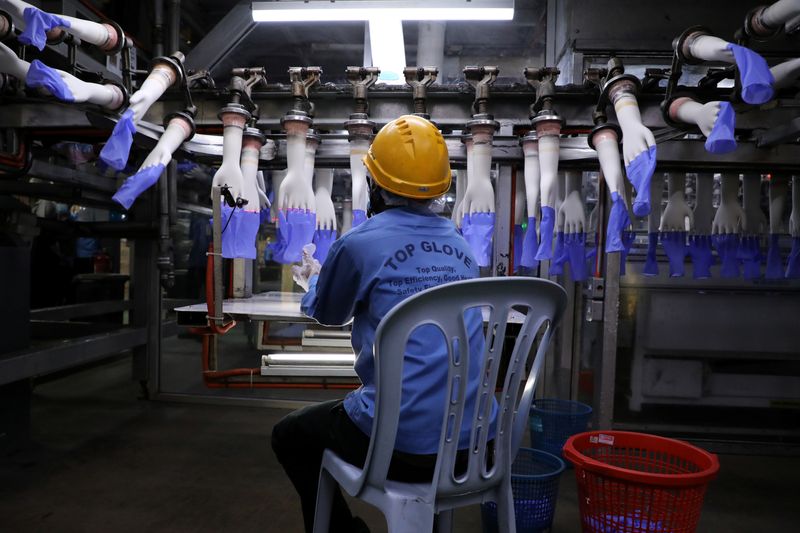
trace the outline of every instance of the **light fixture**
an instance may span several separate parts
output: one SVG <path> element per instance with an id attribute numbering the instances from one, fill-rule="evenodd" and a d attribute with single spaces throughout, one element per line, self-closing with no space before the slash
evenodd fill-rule
<path id="1" fill-rule="evenodd" d="M 422 21 L 468 20 L 489 21 L 512 20 L 514 12 L 514 0 L 333 0 L 290 1 L 262 1 L 252 2 L 253 20 L 257 22 L 364 21 L 379 18 L 387 18 L 397 20 Z"/>

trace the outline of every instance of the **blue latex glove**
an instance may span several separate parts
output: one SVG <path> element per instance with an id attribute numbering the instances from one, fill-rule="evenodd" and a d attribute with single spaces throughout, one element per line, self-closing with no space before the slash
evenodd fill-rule
<path id="1" fill-rule="evenodd" d="M 138 196 L 157 182 L 165 169 L 165 165 L 159 164 L 144 169 L 129 177 L 111 198 L 127 210 L 129 209 Z"/>
<path id="2" fill-rule="evenodd" d="M 62 78 L 54 69 L 35 59 L 31 62 L 30 67 L 26 76 L 25 85 L 31 88 L 44 88 L 54 96 L 60 100 L 66 102 L 74 102 L 74 96 Z"/>
<path id="3" fill-rule="evenodd" d="M 800 279 L 800 237 L 792 237 L 792 247 L 788 258 L 785 277 L 789 279 Z"/>
<path id="4" fill-rule="evenodd" d="M 25 28 L 19 36 L 18 41 L 23 44 L 28 45 L 32 45 L 41 51 L 45 47 L 47 39 L 46 32 L 56 27 L 61 27 L 68 28 L 72 25 L 68 21 L 56 15 L 51 14 L 34 7 L 24 8 L 23 17 L 25 24 Z"/>
<path id="5" fill-rule="evenodd" d="M 492 241 L 495 221 L 495 213 L 473 213 L 464 215 L 462 223 L 462 234 L 472 250 L 477 262 L 478 266 L 483 267 L 489 266 L 491 263 Z"/>
<path id="6" fill-rule="evenodd" d="M 538 250 L 537 219 L 534 217 L 528 217 L 528 226 L 523 241 L 520 258 L 520 266 L 528 268 L 536 268 L 539 263 L 535 257 Z"/>
<path id="7" fill-rule="evenodd" d="M 627 209 L 623 198 L 617 192 L 612 192 L 612 205 L 607 229 L 605 253 L 621 252 L 624 251 L 624 245 L 622 239 L 622 233 L 631 223 Z"/>
<path id="8" fill-rule="evenodd" d="M 748 104 L 762 104 L 771 100 L 774 94 L 774 78 L 767 63 L 762 56 L 750 49 L 734 44 L 729 44 L 728 49 L 733 53 L 740 76 L 742 99 Z"/>
<path id="9" fill-rule="evenodd" d="M 685 259 L 688 251 L 686 244 L 686 231 L 669 231 L 667 232 L 662 232 L 660 236 L 662 245 L 669 260 L 670 272 L 670 277 L 683 277 L 685 273 Z"/>
<path id="10" fill-rule="evenodd" d="M 125 111 L 115 126 L 110 137 L 101 151 L 100 156 L 101 160 L 116 170 L 122 170 L 125 166 L 127 162 L 133 141 L 133 136 L 137 130 L 133 120 L 133 110 L 130 109 Z"/>
<path id="11" fill-rule="evenodd" d="M 522 225 L 519 224 L 514 226 L 513 257 L 513 272 L 516 273 L 518 272 L 521 265 L 522 248 L 524 237 L 524 231 Z"/>
<path id="12" fill-rule="evenodd" d="M 287 248 L 286 237 L 286 233 L 280 231 L 280 227 L 277 225 L 276 240 L 265 247 L 265 260 L 271 260 L 282 264 L 286 263 L 284 256 Z M 279 224 L 282 219 L 285 224 L 285 217 L 282 217 L 279 213 Z"/>
<path id="13" fill-rule="evenodd" d="M 563 232 L 556 233 L 555 249 L 553 253 L 553 257 L 550 264 L 548 275 L 562 275 L 564 265 L 570 260 L 565 245 L 565 237 Z"/>
<path id="14" fill-rule="evenodd" d="M 256 259 L 256 247 L 255 243 L 259 225 L 259 214 L 256 212 L 244 211 L 240 208 L 232 208 L 227 205 L 222 205 L 222 257 L 230 259 L 235 258 Z"/>
<path id="15" fill-rule="evenodd" d="M 650 185 L 652 177 L 656 167 L 656 146 L 654 145 L 634 158 L 626 168 L 626 173 L 636 192 L 636 197 L 633 203 L 633 211 L 635 215 L 641 217 L 649 214 L 651 209 L 650 202 Z"/>
<path id="16" fill-rule="evenodd" d="M 767 257 L 767 262 L 765 274 L 766 279 L 784 279 L 784 272 L 779 240 L 780 240 L 780 234 L 770 234 L 769 239 L 769 245 Z"/>
<path id="17" fill-rule="evenodd" d="M 569 233 L 564 236 L 564 247 L 567 254 L 570 266 L 570 270 L 572 279 L 579 282 L 585 281 L 588 277 L 588 273 L 586 257 L 586 235 L 583 233 Z"/>
<path id="18" fill-rule="evenodd" d="M 712 241 L 720 258 L 721 265 L 720 272 L 721 277 L 726 278 L 738 278 L 740 275 L 739 260 L 737 256 L 738 248 L 738 235 L 734 234 L 721 234 L 712 236 Z"/>
<path id="19" fill-rule="evenodd" d="M 659 272 L 657 256 L 658 232 L 648 232 L 648 246 L 645 263 L 643 269 L 643 275 L 652 277 L 653 276 L 657 276 Z M 710 247 L 709 249 L 709 255 L 710 253 Z"/>
<path id="20" fill-rule="evenodd" d="M 355 228 L 367 220 L 366 212 L 363 210 L 357 209 L 353 211 L 353 219 L 351 228 Z"/>
<path id="21" fill-rule="evenodd" d="M 744 279 L 752 280 L 760 278 L 761 274 L 761 267 L 762 255 L 760 251 L 760 247 L 759 238 L 755 236 L 745 236 L 740 240 L 739 247 L 737 254 L 737 258 L 743 261 L 743 275 Z"/>
<path id="22" fill-rule="evenodd" d="M 542 206 L 541 210 L 542 214 L 542 219 L 540 229 L 540 242 L 535 257 L 536 260 L 547 260 L 553 257 L 552 247 L 553 243 L 553 234 L 555 223 L 555 212 L 554 208 L 547 206 Z"/>
<path id="23" fill-rule="evenodd" d="M 620 275 L 622 276 L 626 274 L 626 260 L 635 239 L 635 232 L 628 230 L 622 232 L 622 239 L 623 249 L 621 253 L 620 262 Z"/>
<path id="24" fill-rule="evenodd" d="M 709 153 L 718 154 L 723 154 L 731 152 L 735 150 L 737 146 L 735 138 L 735 124 L 736 116 L 732 106 L 729 102 L 721 102 L 720 110 L 712 130 L 705 143 L 705 148 Z"/>
<path id="25" fill-rule="evenodd" d="M 281 238 L 285 245 L 285 249 L 276 260 L 285 264 L 298 262 L 302 260 L 302 250 L 303 246 L 312 242 L 315 230 L 316 220 L 316 216 L 314 212 L 310 212 L 298 209 L 279 210 L 279 218 L 278 229 L 281 234 Z"/>
<path id="26" fill-rule="evenodd" d="M 316 247 L 313 257 L 321 263 L 324 263 L 331 246 L 338 236 L 338 232 L 335 230 L 323 230 L 317 229 L 314 234 L 313 241 Z"/>
<path id="27" fill-rule="evenodd" d="M 708 235 L 691 235 L 689 238 L 689 244 L 688 251 L 693 263 L 693 279 L 706 279 L 711 278 L 711 272 L 710 268 L 713 263 L 712 244 L 712 238 Z"/>

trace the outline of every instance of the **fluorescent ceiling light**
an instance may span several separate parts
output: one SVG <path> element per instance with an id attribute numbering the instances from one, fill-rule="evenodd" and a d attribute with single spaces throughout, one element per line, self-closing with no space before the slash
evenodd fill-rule
<path id="1" fill-rule="evenodd" d="M 362 21 L 379 18 L 389 18 L 397 20 L 419 20 L 428 21 L 451 20 L 470 20 L 483 21 L 512 20 L 514 12 L 514 0 L 341 0 L 333 2 L 328 0 L 313 0 L 308 2 L 292 1 L 252 2 L 253 20 L 257 22 L 340 21 Z"/>

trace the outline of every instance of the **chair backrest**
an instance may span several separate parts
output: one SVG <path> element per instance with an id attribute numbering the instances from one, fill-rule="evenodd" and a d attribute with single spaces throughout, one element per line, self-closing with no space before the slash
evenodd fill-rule
<path id="1" fill-rule="evenodd" d="M 439 328 L 447 342 L 449 367 L 446 400 L 436 468 L 429 495 L 430 501 L 485 490 L 499 484 L 510 471 L 510 465 L 525 433 L 531 401 L 550 338 L 566 306 L 566 293 L 559 285 L 543 279 L 510 277 L 467 280 L 428 289 L 406 299 L 385 316 L 377 329 L 374 349 L 376 385 L 375 412 L 370 445 L 361 480 L 374 487 L 383 487 L 394 448 L 400 411 L 404 354 L 409 336 L 419 326 L 431 324 Z M 490 309 L 479 384 L 474 401 L 474 413 L 465 413 L 466 397 L 470 363 L 469 336 L 465 322 L 465 312 L 478 307 Z M 501 358 L 509 313 L 513 310 L 523 313 L 525 318 L 518 335 L 503 379 L 495 430 L 493 462 L 487 460 L 487 443 L 489 439 L 493 398 L 501 376 Z M 454 473 L 461 426 L 466 416 L 471 425 L 468 465 L 465 472 Z M 539 330 L 542 334 L 533 364 L 527 363 Z M 519 394 L 521 382 L 527 376 L 524 392 Z"/>

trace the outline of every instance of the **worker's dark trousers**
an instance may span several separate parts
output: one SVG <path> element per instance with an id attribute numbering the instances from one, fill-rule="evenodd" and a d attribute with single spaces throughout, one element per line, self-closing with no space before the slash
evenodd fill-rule
<path id="1" fill-rule="evenodd" d="M 363 466 L 369 444 L 369 438 L 350 420 L 340 399 L 303 408 L 288 415 L 272 429 L 272 448 L 300 496 L 306 533 L 312 533 L 320 467 L 324 449 L 330 449 L 345 460 L 359 467 Z M 435 456 L 412 455 L 395 452 L 389 471 L 389 479 L 408 482 L 430 481 L 435 464 Z M 353 533 L 359 530 L 360 521 L 355 521 L 341 493 L 338 489 L 333 503 L 330 529 L 331 533 Z"/>

